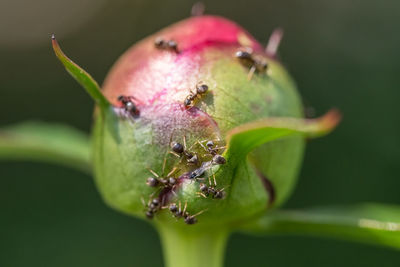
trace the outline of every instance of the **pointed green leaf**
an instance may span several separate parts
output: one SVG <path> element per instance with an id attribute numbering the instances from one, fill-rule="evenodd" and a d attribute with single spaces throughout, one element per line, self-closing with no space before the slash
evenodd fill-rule
<path id="1" fill-rule="evenodd" d="M 227 143 L 228 145 L 226 153 L 228 157 L 232 155 L 242 155 L 244 158 L 250 151 L 263 144 L 276 139 L 296 134 L 300 134 L 306 137 L 316 137 L 324 135 L 333 130 L 339 122 L 341 117 L 339 112 L 336 110 L 332 110 L 320 118 L 314 119 L 284 118 L 284 117 L 268 118 L 253 122 L 248 123 L 237 127 L 229 131 L 227 135 Z"/>
<path id="2" fill-rule="evenodd" d="M 37 122 L 27 122 L 16 125 L 7 127 L 0 129 L 0 159 L 11 160 L 27 160 L 54 163 L 71 167 L 89 173 L 91 172 L 91 164 L 89 154 L 89 138 L 83 133 L 70 127 L 62 125 L 53 125 Z"/>
<path id="3" fill-rule="evenodd" d="M 378 245 L 383 245 L 395 248 L 400 249 L 400 206 L 377 204 L 360 204 L 355 206 L 343 207 L 337 207 L 312 209 L 295 211 L 277 211 L 267 213 L 262 217 L 253 222 L 242 227 L 241 230 L 247 232 L 257 234 L 289 234 L 317 236 L 354 241 Z"/>
<path id="4" fill-rule="evenodd" d="M 59 45 L 53 33 L 52 38 L 52 45 L 55 53 L 58 58 L 65 67 L 66 69 L 71 75 L 74 78 L 80 83 L 89 94 L 92 98 L 103 110 L 109 106 L 110 104 L 107 99 L 103 95 L 97 82 L 93 79 L 91 75 L 89 74 L 70 59 L 64 54 Z"/>

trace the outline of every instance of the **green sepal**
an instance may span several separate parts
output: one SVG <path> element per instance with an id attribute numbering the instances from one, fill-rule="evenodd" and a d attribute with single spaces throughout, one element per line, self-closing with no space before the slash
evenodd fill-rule
<path id="1" fill-rule="evenodd" d="M 337 110 L 333 109 L 320 118 L 314 119 L 304 119 L 280 117 L 272 117 L 244 124 L 234 128 L 227 133 L 227 149 L 225 153 L 228 159 L 233 156 L 241 158 L 245 158 L 249 152 L 266 143 L 281 138 L 293 135 L 299 134 L 310 138 L 322 136 L 332 131 L 340 121 L 341 117 L 340 113 Z"/>
<path id="2" fill-rule="evenodd" d="M 52 45 L 55 53 L 58 58 L 65 67 L 72 77 L 77 80 L 79 84 L 83 87 L 101 109 L 104 110 L 111 104 L 109 102 L 102 93 L 100 88 L 97 82 L 93 78 L 93 77 L 84 70 L 65 55 L 61 49 L 53 33 L 52 38 Z"/>

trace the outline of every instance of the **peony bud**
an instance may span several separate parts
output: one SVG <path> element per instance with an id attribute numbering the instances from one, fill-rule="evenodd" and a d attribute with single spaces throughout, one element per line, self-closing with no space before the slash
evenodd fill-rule
<path id="1" fill-rule="evenodd" d="M 96 115 L 94 131 L 93 153 L 96 181 L 104 199 L 110 206 L 129 214 L 165 223 L 182 224 L 233 224 L 253 217 L 284 202 L 293 190 L 304 151 L 304 135 L 316 135 L 328 132 L 335 126 L 339 118 L 337 113 L 333 112 L 318 120 L 304 120 L 300 97 L 291 79 L 281 64 L 275 59 L 276 43 L 265 51 L 259 43 L 241 27 L 226 19 L 213 16 L 201 16 L 191 18 L 173 25 L 141 41 L 128 50 L 117 62 L 106 79 L 102 93 L 87 88 L 100 107 Z"/>

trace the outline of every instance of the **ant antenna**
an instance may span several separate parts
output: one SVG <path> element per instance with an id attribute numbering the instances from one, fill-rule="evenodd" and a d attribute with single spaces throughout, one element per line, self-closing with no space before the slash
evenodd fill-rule
<path id="1" fill-rule="evenodd" d="M 270 37 L 267 45 L 265 49 L 265 53 L 271 56 L 275 57 L 277 53 L 278 49 L 284 33 L 282 28 L 276 28 L 272 33 Z"/>
<path id="2" fill-rule="evenodd" d="M 198 194 L 200 198 L 201 195 L 203 198 L 207 198 L 207 197 L 204 193 L 200 192 L 196 192 L 197 196 Z"/>
<path id="3" fill-rule="evenodd" d="M 202 2 L 197 2 L 192 6 L 191 11 L 191 15 L 194 16 L 200 16 L 204 15 L 205 9 L 205 4 Z"/>

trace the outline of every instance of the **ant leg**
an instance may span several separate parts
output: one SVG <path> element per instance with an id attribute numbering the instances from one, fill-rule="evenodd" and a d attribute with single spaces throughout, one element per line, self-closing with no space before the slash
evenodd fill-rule
<path id="1" fill-rule="evenodd" d="M 174 190 L 173 188 L 171 191 L 174 195 L 175 197 L 179 197 L 178 196 Z"/>
<path id="2" fill-rule="evenodd" d="M 142 195 L 141 197 L 141 201 L 144 207 L 146 207 L 146 204 L 144 199 Z"/>
<path id="3" fill-rule="evenodd" d="M 214 173 L 213 172 L 213 177 L 214 185 L 217 186 L 216 178 Z"/>
<path id="4" fill-rule="evenodd" d="M 186 137 L 184 134 L 183 139 L 183 141 L 184 145 L 183 143 L 184 149 L 185 150 L 186 150 L 186 146 L 187 148 L 186 143 Z"/>
<path id="5" fill-rule="evenodd" d="M 204 178 L 196 178 L 193 180 L 198 181 L 204 181 L 206 179 Z"/>
<path id="6" fill-rule="evenodd" d="M 207 153 L 208 151 L 208 150 L 200 141 L 196 141 L 196 143 L 198 143 Z"/>
<path id="7" fill-rule="evenodd" d="M 173 155 L 179 158 L 182 157 L 180 155 L 172 151 L 169 151 L 168 153 Z"/>
<path id="8" fill-rule="evenodd" d="M 194 146 L 196 143 L 197 145 L 197 141 L 191 145 L 188 150 L 190 151 Z"/>
<path id="9" fill-rule="evenodd" d="M 178 171 L 180 170 L 176 167 L 174 167 L 167 175 L 167 177 L 169 177 L 178 170 Z"/>
<path id="10" fill-rule="evenodd" d="M 151 198 L 155 195 L 157 191 L 154 192 L 149 195 L 149 198 Z"/>
<path id="11" fill-rule="evenodd" d="M 247 77 L 247 78 L 249 82 L 252 78 L 256 70 L 256 67 L 253 65 L 250 69 L 250 70 Z"/>
<path id="12" fill-rule="evenodd" d="M 187 202 L 185 202 L 185 205 L 183 211 L 183 216 L 185 214 L 187 206 Z"/>
<path id="13" fill-rule="evenodd" d="M 167 153 L 164 158 L 162 168 L 162 175 L 164 176 L 165 169 L 167 160 L 167 157 L 168 153 Z"/>
<path id="14" fill-rule="evenodd" d="M 159 175 L 155 172 L 152 170 L 148 168 L 149 171 L 155 176 L 157 177 L 155 178 L 159 178 Z"/>
<path id="15" fill-rule="evenodd" d="M 191 217 L 195 217 L 199 215 L 200 215 L 206 211 L 208 210 L 206 209 L 204 210 L 203 210 L 191 216 Z"/>
<path id="16" fill-rule="evenodd" d="M 201 192 L 196 192 L 196 194 L 205 198 L 207 198 L 205 194 Z"/>

